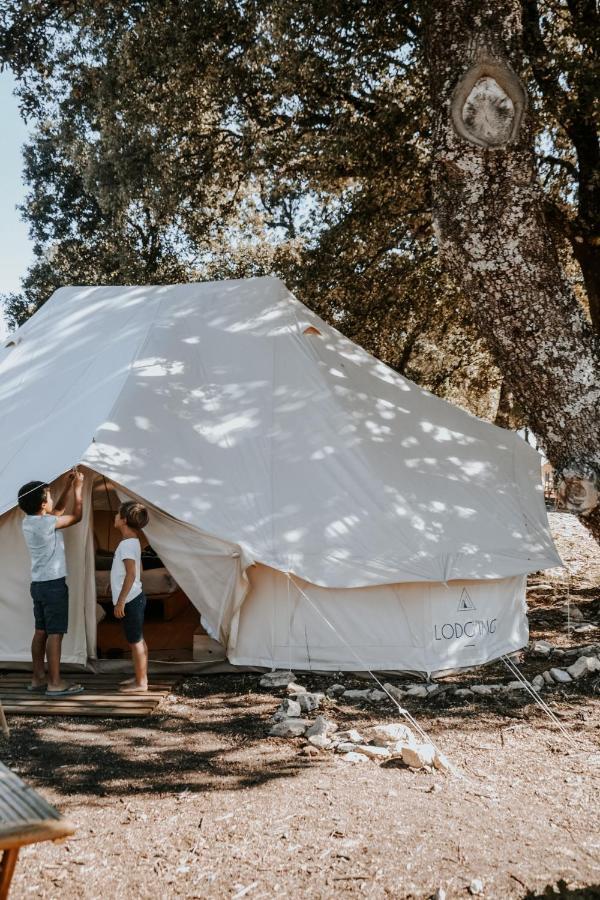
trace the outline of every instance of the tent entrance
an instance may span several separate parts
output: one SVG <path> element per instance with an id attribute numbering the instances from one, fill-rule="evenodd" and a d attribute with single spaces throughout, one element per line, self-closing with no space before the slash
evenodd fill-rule
<path id="1" fill-rule="evenodd" d="M 151 660 L 170 662 L 192 662 L 194 658 L 194 642 L 200 643 L 206 634 L 200 623 L 200 614 L 143 535 L 142 544 L 142 582 L 147 601 L 144 634 Z M 114 526 L 114 518 L 121 502 L 114 486 L 102 476 L 95 476 L 92 495 L 92 511 L 95 569 L 97 632 L 97 658 L 102 659 L 129 658 L 129 647 L 124 635 L 122 623 L 114 616 L 110 585 L 110 569 L 114 551 L 120 540 L 120 534 Z"/>

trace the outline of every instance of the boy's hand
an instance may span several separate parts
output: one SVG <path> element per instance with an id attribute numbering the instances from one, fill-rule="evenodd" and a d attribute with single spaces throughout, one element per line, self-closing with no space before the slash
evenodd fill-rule
<path id="1" fill-rule="evenodd" d="M 69 474 L 73 479 L 72 483 L 75 490 L 81 490 L 83 486 L 84 478 L 84 474 L 77 470 L 73 470 L 73 472 Z"/>
<path id="2" fill-rule="evenodd" d="M 116 605 L 114 611 L 115 617 L 119 619 L 123 618 L 125 615 L 125 601 L 119 601 Z"/>

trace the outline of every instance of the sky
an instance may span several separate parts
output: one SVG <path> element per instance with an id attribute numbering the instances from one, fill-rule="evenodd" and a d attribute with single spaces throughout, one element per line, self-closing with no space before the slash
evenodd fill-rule
<path id="1" fill-rule="evenodd" d="M 22 179 L 22 167 L 21 148 L 27 138 L 27 128 L 19 114 L 17 100 L 12 94 L 14 79 L 8 71 L 0 72 L 0 271 L 0 294 L 18 290 L 20 286 L 20 278 L 25 272 L 32 258 L 32 250 L 26 227 L 15 207 L 24 199 L 25 189 Z M 4 322 L 0 319 L 0 335 L 5 330 Z"/>

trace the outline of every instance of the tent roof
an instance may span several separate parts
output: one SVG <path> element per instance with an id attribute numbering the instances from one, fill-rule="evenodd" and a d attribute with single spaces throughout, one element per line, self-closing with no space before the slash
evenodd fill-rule
<path id="1" fill-rule="evenodd" d="M 504 577 L 561 564 L 548 532 L 537 452 L 516 435 L 485 422 L 441 400 L 394 372 L 328 325 L 296 300 L 277 278 L 149 287 L 69 287 L 60 289 L 0 350 L 0 412 L 3 436 L 0 452 L 0 513 L 14 506 L 17 487 L 33 478 L 51 480 L 78 462 L 84 463 L 176 517 L 218 537 L 241 545 L 254 559 L 325 586 L 349 586 L 406 581 Z"/>

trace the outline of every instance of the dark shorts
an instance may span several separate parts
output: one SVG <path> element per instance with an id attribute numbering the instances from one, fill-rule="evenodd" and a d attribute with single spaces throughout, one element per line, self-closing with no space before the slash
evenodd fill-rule
<path id="1" fill-rule="evenodd" d="M 143 631 L 144 617 L 146 606 L 146 598 L 143 592 L 136 597 L 125 604 L 125 615 L 122 620 L 126 639 L 129 644 L 134 644 L 143 640 Z"/>
<path id="2" fill-rule="evenodd" d="M 48 635 L 57 634 L 65 634 L 68 630 L 69 596 L 66 580 L 63 576 L 62 578 L 37 582 L 32 582 L 30 587 L 33 604 L 35 629 L 45 631 Z"/>

